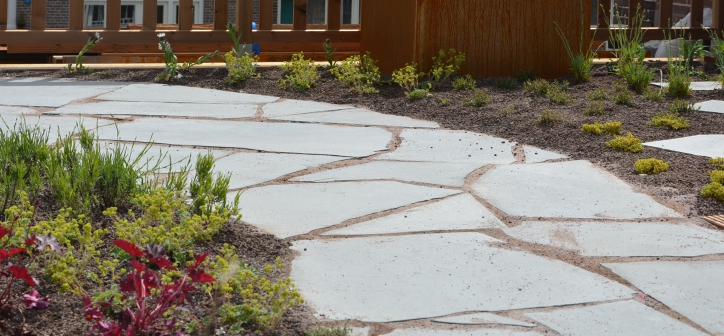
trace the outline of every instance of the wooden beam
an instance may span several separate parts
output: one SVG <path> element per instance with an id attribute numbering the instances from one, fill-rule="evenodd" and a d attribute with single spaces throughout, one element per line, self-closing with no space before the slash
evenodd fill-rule
<path id="1" fill-rule="evenodd" d="M 121 10 L 121 0 L 107 0 L 106 19 L 106 29 L 115 31 L 116 30 L 120 30 Z"/>
<path id="2" fill-rule="evenodd" d="M 272 30 L 273 23 L 273 8 L 274 0 L 260 0 L 259 7 L 259 30 Z"/>
<path id="3" fill-rule="evenodd" d="M 8 6 L 8 0 L 0 0 L 0 31 L 3 31 L 7 29 Z M 15 0 L 9 0 L 12 1 L 17 1 Z"/>
<path id="4" fill-rule="evenodd" d="M 157 0 L 143 0 L 143 30 L 150 31 L 155 31 L 157 23 Z"/>
<path id="5" fill-rule="evenodd" d="M 228 22 L 228 0 L 214 0 L 214 13 L 213 30 L 226 30 Z"/>
<path id="6" fill-rule="evenodd" d="M 657 40 L 664 40 L 672 36 L 679 36 L 673 34 L 680 34 L 684 33 L 687 38 L 691 35 L 691 39 L 698 40 L 698 39 L 709 40 L 710 36 L 706 30 L 702 28 L 681 28 L 674 30 L 670 29 L 652 28 L 648 28 L 644 27 L 643 29 L 645 32 L 644 37 L 644 41 Z M 599 28 L 596 33 L 595 38 L 598 40 L 608 39 L 612 31 L 616 30 L 618 29 L 610 28 L 601 29 Z M 625 29 L 629 35 L 634 32 L 630 29 Z M 593 37 L 594 30 L 591 28 L 591 36 Z"/>
<path id="7" fill-rule="evenodd" d="M 704 0 L 691 0 L 691 9 L 690 13 L 691 13 L 690 19 L 689 26 L 693 28 L 701 28 L 703 25 Z"/>
<path id="8" fill-rule="evenodd" d="M 598 0 L 597 16 L 598 28 L 608 28 L 609 26 L 606 21 L 612 22 L 613 20 L 611 16 L 611 0 Z"/>
<path id="9" fill-rule="evenodd" d="M 248 44 L 252 43 L 252 33 L 253 11 L 253 0 L 237 0 L 236 15 L 236 22 L 237 28 L 242 34 L 240 42 Z"/>
<path id="10" fill-rule="evenodd" d="M 306 30 L 307 20 L 307 0 L 293 0 L 294 13 L 293 16 L 293 30 L 301 31 Z"/>
<path id="11" fill-rule="evenodd" d="M 670 21 L 672 20 L 673 8 L 673 0 L 661 0 L 660 8 L 660 12 L 659 19 L 660 17 L 659 28 L 670 28 L 674 23 Z"/>
<path id="12" fill-rule="evenodd" d="M 193 23 L 193 0 L 179 0 L 179 7 L 178 20 L 179 30 L 186 31 L 191 30 Z"/>
<path id="13" fill-rule="evenodd" d="M 31 3 L 30 30 L 34 30 L 39 31 L 45 30 L 46 26 L 46 0 L 33 0 Z"/>
<path id="14" fill-rule="evenodd" d="M 334 31 L 340 30 L 341 22 L 341 0 L 328 0 L 327 17 L 327 29 Z"/>
<path id="15" fill-rule="evenodd" d="M 713 27 L 715 27 L 715 31 L 720 35 L 724 29 L 724 0 L 714 0 L 713 5 Z"/>
<path id="16" fill-rule="evenodd" d="M 84 0 L 69 0 L 69 30 L 80 31 L 78 30 L 83 30 L 84 26 Z"/>

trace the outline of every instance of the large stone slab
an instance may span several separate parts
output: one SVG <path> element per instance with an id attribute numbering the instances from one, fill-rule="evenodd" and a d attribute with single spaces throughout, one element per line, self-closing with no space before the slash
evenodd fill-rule
<path id="1" fill-rule="evenodd" d="M 525 315 L 547 326 L 562 335 L 579 336 L 608 336 L 612 335 L 621 336 L 660 335 L 681 336 L 703 336 L 707 334 L 674 319 L 640 303 L 632 300 L 623 301 L 590 306 L 556 310 L 550 312 L 526 313 Z"/>
<path id="2" fill-rule="evenodd" d="M 512 148 L 515 143 L 502 139 L 481 134 L 463 131 L 431 130 L 405 130 L 401 133 L 402 145 L 395 151 L 381 155 L 376 159 L 383 160 L 413 161 L 450 162 L 475 162 L 489 164 L 508 164 L 516 161 L 512 154 Z"/>
<path id="3" fill-rule="evenodd" d="M 505 233 L 517 239 L 533 243 L 553 246 L 576 251 L 580 254 L 586 256 L 621 256 L 625 257 L 648 256 L 675 256 L 688 257 L 724 253 L 724 234 L 693 225 L 675 224 L 660 222 L 549 222 L 524 222 L 516 227 L 503 229 Z"/>
<path id="4" fill-rule="evenodd" d="M 656 217 L 682 217 L 678 213 L 658 203 L 647 195 L 634 192 L 628 185 L 611 174 L 595 168 L 589 161 L 570 161 L 566 162 L 497 166 L 485 174 L 473 187 L 476 193 L 507 214 L 516 216 L 539 217 L 595 218 L 630 219 Z"/>
<path id="5" fill-rule="evenodd" d="M 702 82 L 692 82 L 690 85 L 690 89 L 693 91 L 710 91 L 722 89 L 722 85 L 720 82 L 712 81 L 706 81 Z M 667 88 L 669 85 L 669 83 L 653 82 L 655 83 L 650 83 L 655 86 Z"/>
<path id="6" fill-rule="evenodd" d="M 231 155 L 221 159 L 215 163 L 215 171 L 231 172 L 230 189 L 237 189 L 269 181 L 288 174 L 336 161 L 346 159 L 341 157 L 317 155 L 280 154 L 272 153 L 252 153 L 244 152 Z"/>
<path id="7" fill-rule="evenodd" d="M 430 204 L 421 206 L 369 221 L 364 222 L 324 233 L 324 235 L 364 235 L 451 230 L 470 230 L 492 228 L 501 228 L 506 226 L 499 219 L 483 206 L 469 194 L 461 194 Z"/>
<path id="8" fill-rule="evenodd" d="M 526 160 L 526 163 L 538 163 L 551 160 L 564 159 L 568 158 L 567 156 L 560 154 L 540 149 L 535 147 L 527 146 L 523 146 Z"/>
<path id="9" fill-rule="evenodd" d="M 528 327 L 535 327 L 536 325 L 532 323 L 529 323 L 498 315 L 489 313 L 473 313 L 475 314 L 470 314 L 448 317 L 431 319 L 435 322 L 453 324 L 474 325 L 493 324 L 497 324 Z"/>
<path id="10" fill-rule="evenodd" d="M 711 135 L 699 135 L 681 138 L 644 143 L 645 146 L 653 147 L 672 151 L 707 157 L 724 157 L 724 135 L 720 134 L 713 134 Z"/>
<path id="11" fill-rule="evenodd" d="M 617 274 L 628 281 L 648 295 L 687 317 L 707 330 L 718 335 L 724 334 L 724 287 L 720 285 L 724 277 L 724 261 L 651 261 L 647 262 L 615 263 L 602 264 Z"/>
<path id="12" fill-rule="evenodd" d="M 89 98 L 120 88 L 123 84 L 104 82 L 84 82 L 46 81 L 20 82 L 16 80 L 0 82 L 0 105 L 28 106 L 39 107 L 59 107 L 72 101 Z"/>
<path id="13" fill-rule="evenodd" d="M 299 100 L 288 99 L 283 101 L 274 103 L 267 104 L 263 106 L 263 115 L 265 118 L 269 118 L 317 112 L 334 111 L 346 109 L 352 109 L 353 107 L 349 106 Z"/>
<path id="14" fill-rule="evenodd" d="M 101 95 L 96 99 L 105 100 L 139 102 L 193 103 L 226 104 L 251 104 L 270 103 L 275 101 L 279 98 L 274 97 L 217 90 L 160 84 L 132 84 L 108 94 Z"/>
<path id="15" fill-rule="evenodd" d="M 241 197 L 240 206 L 244 221 L 261 228 L 281 238 L 285 238 L 306 233 L 315 230 L 339 224 L 347 220 L 415 203 L 444 197 L 459 193 L 459 191 L 424 187 L 394 182 L 339 182 L 341 183 L 276 185 L 244 190 Z"/>
<path id="16" fill-rule="evenodd" d="M 412 328 L 407 328 L 403 329 L 397 329 L 390 333 L 382 335 L 385 336 L 538 336 L 541 334 L 534 332 L 523 332 L 511 330 L 499 329 L 476 329 L 472 330 L 456 329 L 434 329 Z"/>
<path id="17" fill-rule="evenodd" d="M 724 101 L 716 100 L 712 100 L 703 102 L 694 105 L 694 108 L 701 112 L 705 112 L 714 113 L 724 114 Z"/>
<path id="18" fill-rule="evenodd" d="M 39 114 L 38 112 L 30 108 L 15 106 L 0 106 L 0 118 L 4 119 L 10 117 L 14 118 L 20 115 L 35 114 Z"/>
<path id="19" fill-rule="evenodd" d="M 66 117 L 55 117 L 31 115 L 13 114 L 3 114 L 0 124 L 0 129 L 10 130 L 14 129 L 24 123 L 30 128 L 37 127 L 45 131 L 48 136 L 48 143 L 55 143 L 59 137 L 65 137 L 80 132 L 81 125 L 87 130 L 92 130 L 96 128 L 112 124 L 113 122 L 109 120 L 104 120 L 92 118 Z"/>
<path id="20" fill-rule="evenodd" d="M 363 109 L 350 109 L 346 110 L 301 114 L 273 118 L 271 119 L 280 120 L 316 123 L 351 124 L 356 125 L 377 126 L 403 127 L 412 128 L 439 128 L 439 125 L 435 122 L 414 119 L 407 117 L 384 114 Z"/>
<path id="21" fill-rule="evenodd" d="M 164 118 L 143 118 L 130 123 L 118 124 L 121 140 L 138 141 L 177 145 L 252 149 L 275 152 L 363 157 L 386 149 L 391 137 L 391 132 L 377 128 L 344 127 L 340 126 L 253 122 L 206 120 L 184 120 Z M 100 138 L 116 140 L 116 128 L 104 128 L 99 131 Z"/>
<path id="22" fill-rule="evenodd" d="M 123 102 L 110 101 L 106 102 L 102 102 L 72 105 L 68 105 L 45 114 L 100 115 L 151 116 L 186 117 L 196 117 L 226 119 L 245 118 L 250 118 L 254 116 L 257 109 L 257 105 L 251 104 L 209 104 L 175 103 L 135 102 Z"/>
<path id="23" fill-rule="evenodd" d="M 292 247 L 298 254 L 292 264 L 291 278 L 295 281 L 305 300 L 316 313 L 335 320 L 349 319 L 373 322 L 398 321 L 433 317 L 468 311 L 496 311 L 556 306 L 627 298 L 631 297 L 632 290 L 601 276 L 560 261 L 548 259 L 525 252 L 492 247 L 487 244 L 500 241 L 479 233 L 447 233 L 398 236 L 295 241 Z"/>
<path id="24" fill-rule="evenodd" d="M 293 181 L 324 182 L 335 181 L 370 180 L 383 180 L 388 179 L 460 187 L 464 185 L 466 177 L 475 170 L 484 165 L 477 163 L 420 162 L 388 161 L 374 161 L 368 163 L 329 170 L 295 178 Z"/>

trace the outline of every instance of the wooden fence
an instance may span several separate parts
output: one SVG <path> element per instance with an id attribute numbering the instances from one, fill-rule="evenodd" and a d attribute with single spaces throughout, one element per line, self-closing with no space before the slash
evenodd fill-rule
<path id="1" fill-rule="evenodd" d="M 216 50 L 229 51 L 233 45 L 227 33 L 228 0 L 214 0 L 214 17 L 212 26 L 193 26 L 193 0 L 179 0 L 179 24 L 172 27 L 156 24 L 157 0 L 143 0 L 143 21 L 139 29 L 121 29 L 121 0 L 106 0 L 106 29 L 84 29 L 83 23 L 84 11 L 84 0 L 70 0 L 68 30 L 46 29 L 46 0 L 32 0 L 29 30 L 7 30 L 5 20 L 7 16 L 8 0 L 0 0 L 0 45 L 7 45 L 7 53 L 78 53 L 92 34 L 99 32 L 104 40 L 92 50 L 97 53 L 159 53 L 157 33 L 165 33 L 175 52 L 205 53 Z M 321 52 L 323 43 L 329 38 L 340 52 L 359 52 L 360 38 L 359 26 L 341 26 L 341 0 L 328 0 L 326 25 L 307 26 L 307 0 L 294 0 L 293 26 L 273 25 L 273 0 L 259 0 L 259 15 L 258 30 L 252 31 L 253 0 L 237 0 L 235 25 L 242 31 L 242 42 L 247 43 L 258 43 L 265 53 Z"/>

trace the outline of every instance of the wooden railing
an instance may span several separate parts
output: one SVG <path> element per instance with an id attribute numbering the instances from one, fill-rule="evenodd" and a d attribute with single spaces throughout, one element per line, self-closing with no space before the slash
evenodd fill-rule
<path id="1" fill-rule="evenodd" d="M 175 52 L 198 52 L 229 51 L 233 45 L 226 31 L 228 20 L 228 0 L 208 0 L 214 2 L 213 25 L 201 27 L 193 26 L 193 0 L 179 0 L 179 24 L 172 29 L 156 23 L 157 0 L 143 0 L 143 18 L 140 29 L 121 29 L 121 0 L 106 0 L 106 29 L 87 29 L 83 28 L 84 0 L 70 0 L 68 29 L 58 30 L 46 30 L 46 0 L 32 0 L 29 30 L 6 30 L 6 19 L 9 0 L 0 0 L 0 45 L 7 45 L 7 53 L 77 53 L 92 34 L 99 31 L 103 40 L 92 51 L 98 53 L 158 53 L 158 33 L 165 33 Z M 320 52 L 326 39 L 330 39 L 340 51 L 359 52 L 360 30 L 359 25 L 343 27 L 341 23 L 341 0 L 328 0 L 326 25 L 307 26 L 307 0 L 294 0 L 293 25 L 284 31 L 273 25 L 273 0 L 259 0 L 259 29 L 252 31 L 253 0 L 237 0 L 235 25 L 242 31 L 242 43 L 259 43 L 263 52 Z"/>

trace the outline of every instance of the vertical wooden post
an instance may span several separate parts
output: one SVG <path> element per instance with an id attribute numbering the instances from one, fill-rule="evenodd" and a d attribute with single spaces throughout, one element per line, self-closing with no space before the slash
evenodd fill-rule
<path id="1" fill-rule="evenodd" d="M 8 6 L 8 0 L 0 0 L 0 31 L 3 31 L 7 29 Z M 12 1 L 17 1 L 15 0 L 9 0 Z"/>
<path id="2" fill-rule="evenodd" d="M 659 20 L 660 18 L 659 27 L 662 28 L 671 28 L 674 22 L 671 22 L 673 11 L 673 0 L 661 0 L 660 7 L 660 11 Z"/>
<path id="3" fill-rule="evenodd" d="M 33 0 L 31 3 L 31 13 L 30 17 L 31 21 L 30 24 L 30 30 L 45 30 L 46 26 L 46 0 Z"/>
<path id="4" fill-rule="evenodd" d="M 703 20 L 704 0 L 692 0 L 690 10 L 690 19 L 689 26 L 693 28 L 701 28 L 703 24 Z"/>
<path id="5" fill-rule="evenodd" d="M 155 31 L 157 26 L 157 0 L 143 0 L 143 25 L 142 29 L 145 30 Z"/>
<path id="6" fill-rule="evenodd" d="M 713 26 L 717 32 L 717 33 L 721 34 L 724 29 L 724 0 L 714 0 L 713 5 Z"/>
<path id="7" fill-rule="evenodd" d="M 214 0 L 214 30 L 226 30 L 228 22 L 228 0 Z"/>
<path id="8" fill-rule="evenodd" d="M 252 33 L 253 11 L 253 0 L 237 0 L 236 15 L 236 23 L 237 27 L 242 34 L 241 41 L 239 42 L 248 44 L 252 43 Z"/>
<path id="9" fill-rule="evenodd" d="M 70 0 L 69 5 L 69 30 L 74 31 L 83 30 L 84 24 L 84 0 Z"/>
<path id="10" fill-rule="evenodd" d="M 106 22 L 105 24 L 106 30 L 111 30 L 115 31 L 120 30 L 121 10 L 121 0 L 107 0 L 106 18 Z"/>
<path id="11" fill-rule="evenodd" d="M 606 21 L 614 22 L 611 16 L 611 0 L 598 0 L 597 15 L 597 21 L 599 28 L 610 28 Z"/>
<path id="12" fill-rule="evenodd" d="M 328 0 L 327 17 L 327 30 L 336 31 L 340 30 L 341 20 L 341 0 Z"/>
<path id="13" fill-rule="evenodd" d="M 302 30 L 300 31 L 306 30 L 307 20 L 307 0 L 294 0 L 293 3 L 294 10 L 293 19 L 293 30 Z"/>
<path id="14" fill-rule="evenodd" d="M 179 0 L 179 5 L 178 22 L 179 30 L 188 31 L 192 29 L 193 21 L 193 0 Z"/>
<path id="15" fill-rule="evenodd" d="M 273 24 L 273 6 L 274 0 L 260 0 L 259 7 L 259 30 L 267 31 L 272 30 Z"/>

